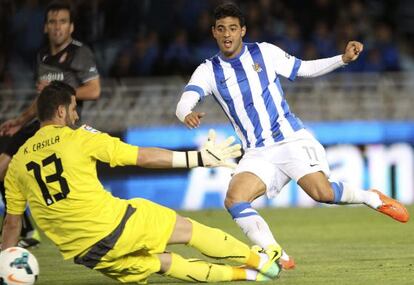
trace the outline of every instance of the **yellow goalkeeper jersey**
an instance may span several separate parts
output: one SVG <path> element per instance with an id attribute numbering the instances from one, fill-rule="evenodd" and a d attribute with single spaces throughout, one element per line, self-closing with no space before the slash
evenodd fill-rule
<path id="1" fill-rule="evenodd" d="M 28 202 L 33 217 L 39 227 L 59 248 L 65 259 L 76 256 L 113 231 L 122 219 L 128 205 L 127 201 L 114 197 L 104 189 L 97 176 L 96 163 L 97 159 L 108 163 L 112 166 L 135 165 L 138 153 L 138 147 L 123 143 L 119 139 L 97 131 L 87 126 L 83 126 L 75 130 L 68 127 L 53 125 L 49 125 L 42 128 L 21 147 L 10 163 L 5 180 L 7 207 L 7 213 L 18 215 L 23 213 Z"/>

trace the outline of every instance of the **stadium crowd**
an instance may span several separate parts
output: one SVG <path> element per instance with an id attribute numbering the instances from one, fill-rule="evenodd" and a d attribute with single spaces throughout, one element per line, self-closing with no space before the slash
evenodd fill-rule
<path id="1" fill-rule="evenodd" d="M 358 62 L 354 63 L 341 72 L 381 72 L 405 70 L 414 71 L 414 47 L 413 43 L 414 29 L 414 2 L 407 0 L 353 0 L 349 1 L 331 0 L 294 1 L 290 0 L 246 0 L 237 2 L 246 13 L 246 20 L 249 31 L 244 41 L 266 41 L 276 44 L 287 52 L 301 59 L 312 59 L 332 56 L 341 52 L 346 42 L 351 39 L 356 39 L 364 43 L 365 51 Z M 75 0 L 72 1 L 76 14 L 74 38 L 87 43 L 94 51 L 100 72 L 103 77 L 119 77 L 177 75 L 188 75 L 203 59 L 214 55 L 217 51 L 215 42 L 211 36 L 211 9 L 223 0 L 194 1 L 190 0 L 141 0 Z M 2 0 L 0 6 L 0 87 L 33 86 L 33 68 L 36 53 L 44 41 L 43 28 L 43 13 L 50 0 Z"/>

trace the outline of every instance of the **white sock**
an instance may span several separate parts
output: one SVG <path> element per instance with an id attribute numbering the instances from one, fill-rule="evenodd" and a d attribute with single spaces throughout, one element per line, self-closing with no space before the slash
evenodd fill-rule
<path id="1" fill-rule="evenodd" d="M 245 271 L 246 269 L 246 280 L 251 281 L 255 281 L 257 277 L 258 272 L 255 270 L 246 268 Z"/>
<path id="2" fill-rule="evenodd" d="M 277 244 L 276 240 L 275 240 L 269 227 L 263 218 L 256 212 L 258 215 L 254 215 L 240 218 L 234 218 L 235 221 L 243 231 L 247 237 L 251 240 L 253 244 L 257 244 L 263 248 L 267 248 L 270 245 Z"/>
<path id="3" fill-rule="evenodd" d="M 288 260 L 290 259 L 289 256 L 285 251 L 286 250 L 282 250 L 282 254 L 280 258 L 287 261 Z"/>
<path id="4" fill-rule="evenodd" d="M 245 234 L 254 244 L 266 249 L 270 245 L 277 244 L 277 243 L 269 227 L 263 218 L 259 214 L 256 210 L 252 208 L 250 203 L 246 202 L 242 202 L 234 205 L 228 209 L 229 212 L 234 220 L 239 226 Z"/>
<path id="5" fill-rule="evenodd" d="M 275 245 L 280 246 L 274 237 L 268 225 L 265 220 L 261 217 L 257 211 L 251 207 L 251 204 L 247 202 L 243 202 L 235 205 L 228 209 L 234 220 L 239 226 L 252 243 L 266 249 L 271 245 Z M 284 259 L 289 259 L 289 256 L 283 251 Z"/>
<path id="6" fill-rule="evenodd" d="M 374 192 L 360 189 L 346 183 L 343 183 L 343 189 L 342 196 L 340 202 L 342 204 L 365 204 L 372 208 L 376 209 L 377 208 L 382 205 L 382 201 L 380 200 L 379 195 Z"/>

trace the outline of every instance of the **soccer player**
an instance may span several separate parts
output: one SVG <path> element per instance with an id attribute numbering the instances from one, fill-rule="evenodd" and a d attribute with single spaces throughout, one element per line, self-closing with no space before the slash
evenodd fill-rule
<path id="1" fill-rule="evenodd" d="M 206 96 L 212 94 L 225 112 L 243 144 L 245 153 L 240 161 L 230 182 L 224 204 L 234 220 L 253 243 L 262 246 L 270 255 L 275 249 L 278 253 L 279 245 L 265 221 L 251 205 L 252 201 L 266 193 L 269 198 L 275 197 L 292 178 L 315 201 L 334 204 L 364 204 L 401 222 L 407 222 L 410 216 L 404 206 L 376 190 L 364 191 L 346 183 L 329 179 L 329 169 L 324 148 L 304 127 L 301 121 L 290 110 L 280 83 L 280 76 L 293 80 L 297 77 L 317 77 L 344 66 L 357 59 L 364 47 L 360 42 L 350 41 L 345 48 L 344 54 L 329 58 L 307 61 L 303 61 L 288 54 L 273 44 L 265 43 L 243 43 L 246 30 L 244 17 L 238 7 L 230 2 L 216 7 L 214 17 L 215 22 L 212 27 L 212 33 L 218 45 L 220 52 L 198 66 L 184 90 L 176 110 L 177 117 L 189 128 L 198 127 L 205 113 L 193 111 L 195 104 Z M 295 266 L 294 260 L 283 251 L 280 261 L 284 269 L 289 269 Z"/>
<path id="2" fill-rule="evenodd" d="M 71 36 L 74 30 L 73 12 L 69 2 L 54 1 L 46 9 L 44 31 L 47 36 L 48 40 L 47 44 L 40 50 L 37 56 L 37 76 L 36 88 L 38 93 L 53 80 L 59 80 L 69 84 L 76 89 L 76 97 L 78 104 L 78 113 L 80 114 L 83 100 L 96 100 L 100 95 L 100 83 L 99 76 L 93 54 L 90 49 L 81 43 L 75 40 Z M 4 152 L 0 154 L 0 190 L 3 200 L 6 206 L 6 201 L 4 197 L 4 177 L 9 163 L 12 157 L 23 143 L 39 129 L 39 120 L 34 120 L 36 113 L 36 102 L 34 99 L 29 107 L 16 118 L 11 119 L 0 125 L 0 135 L 8 135 L 12 137 Z M 19 246 L 24 247 L 36 246 L 40 242 L 38 233 L 34 229 L 26 213 L 24 217 L 22 236 Z"/>
<path id="3" fill-rule="evenodd" d="M 172 210 L 143 199 L 126 200 L 117 198 L 105 191 L 97 176 L 96 169 L 97 160 L 108 162 L 111 166 L 134 165 L 149 168 L 193 167 L 202 166 L 212 167 L 233 165 L 227 159 L 241 156 L 240 144 L 232 145 L 234 136 L 216 145 L 214 131 L 210 133 L 208 141 L 200 151 L 177 152 L 164 149 L 132 146 L 88 126 L 72 129 L 78 117 L 76 110 L 75 90 L 65 83 L 54 81 L 43 89 L 37 100 L 37 109 L 41 126 L 34 136 L 28 139 L 13 157 L 5 181 L 8 206 L 3 229 L 3 249 L 13 246 L 17 243 L 20 232 L 22 214 L 28 202 L 34 219 L 41 230 L 57 245 L 65 259 L 74 258 L 75 263 L 82 264 L 122 282 L 145 282 L 150 275 L 157 272 L 187 281 L 209 282 L 239 280 L 267 280 L 278 277 L 281 268 L 264 253 L 258 252 L 221 230 L 208 227 L 190 219 L 179 216 Z M 187 244 L 199 250 L 205 255 L 223 260 L 230 260 L 242 263 L 244 267 L 213 264 L 202 260 L 186 259 L 177 254 L 164 251 L 167 244 Z"/>

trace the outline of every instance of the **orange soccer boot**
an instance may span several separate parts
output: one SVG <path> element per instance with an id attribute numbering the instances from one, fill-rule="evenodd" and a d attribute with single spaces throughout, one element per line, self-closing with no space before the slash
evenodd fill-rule
<path id="1" fill-rule="evenodd" d="M 296 265 L 295 266 L 295 262 L 293 258 L 294 257 L 289 256 L 288 259 L 284 259 L 282 256 L 279 260 L 279 262 L 282 268 L 282 270 L 287 271 L 285 270 L 290 270 L 294 269 Z"/>
<path id="2" fill-rule="evenodd" d="M 389 197 L 377 190 L 373 189 L 374 190 L 368 190 L 375 193 L 379 195 L 379 197 L 383 204 L 376 209 L 378 211 L 384 214 L 389 216 L 394 219 L 400 222 L 405 223 L 409 220 L 409 214 L 405 206 L 396 200 Z"/>

